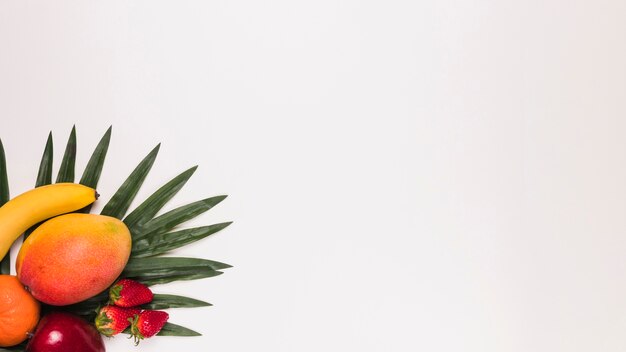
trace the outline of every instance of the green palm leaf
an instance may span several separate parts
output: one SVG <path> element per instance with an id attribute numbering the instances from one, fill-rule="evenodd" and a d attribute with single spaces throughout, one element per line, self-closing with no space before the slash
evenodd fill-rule
<path id="1" fill-rule="evenodd" d="M 220 270 L 232 267 L 227 264 L 209 260 L 196 258 L 164 257 L 155 257 L 153 258 L 132 258 L 128 263 L 122 274 L 122 277 L 132 278 L 142 282 L 147 285 L 151 285 L 167 283 L 182 280 L 193 280 L 215 276 L 222 274 Z"/>
<path id="2" fill-rule="evenodd" d="M 10 198 L 9 188 L 5 154 L 3 145 L 0 139 L 0 206 L 4 205 Z M 7 253 L 4 258 L 0 262 L 0 274 L 10 274 L 10 253 Z"/>
<path id="3" fill-rule="evenodd" d="M 190 329 L 173 323 L 167 322 L 156 336 L 182 336 L 186 337 L 197 336 L 201 336 L 201 334 L 195 331 Z M 126 328 L 122 333 L 126 334 L 130 334 L 130 328 Z"/>
<path id="4" fill-rule="evenodd" d="M 175 295 L 165 294 L 154 294 L 153 300 L 149 303 L 141 306 L 144 309 L 159 310 L 163 309 L 176 308 L 188 308 L 203 307 L 212 306 L 210 303 L 203 301 L 187 297 Z"/>
<path id="5" fill-rule="evenodd" d="M 156 256 L 197 241 L 216 233 L 229 226 L 233 222 L 226 222 L 217 224 L 189 229 L 184 229 L 179 231 L 166 233 L 156 232 L 149 234 L 137 240 L 133 241 L 133 248 L 131 256 L 136 258 Z"/>
<path id="6" fill-rule="evenodd" d="M 142 276 L 136 277 L 136 280 L 141 282 L 148 286 L 151 286 L 161 284 L 165 284 L 178 281 L 187 281 L 203 279 L 218 276 L 223 274 L 223 271 L 218 271 L 212 270 L 208 268 L 192 268 L 185 270 L 181 270 L 181 274 L 175 275 L 166 275 L 155 277 L 147 278 Z"/>
<path id="7" fill-rule="evenodd" d="M 41 160 L 39 168 L 36 182 L 35 187 L 38 187 L 46 185 L 51 184 L 52 180 L 53 156 L 53 143 L 52 132 L 50 132 L 48 136 L 45 148 Z M 40 224 L 36 224 L 25 231 L 24 235 L 24 239 L 28 238 L 28 237 Z"/>
<path id="8" fill-rule="evenodd" d="M 134 237 L 131 257 L 120 277 L 125 277 L 135 279 L 149 286 L 183 280 L 193 280 L 222 275 L 222 270 L 232 267 L 228 264 L 199 258 L 161 257 L 157 256 L 207 237 L 229 226 L 231 222 L 222 223 L 169 232 L 173 229 L 207 211 L 224 200 L 227 196 L 216 196 L 184 205 L 157 216 L 156 215 L 183 187 L 196 170 L 195 166 L 183 172 L 159 188 L 128 215 L 126 213 L 138 193 L 154 163 L 160 148 L 160 143 L 140 162 L 104 207 L 101 214 L 123 219 Z M 109 146 L 112 128 L 110 126 L 97 145 L 80 179 L 80 183 L 93 188 L 97 187 Z M 142 306 L 143 309 L 190 308 L 212 306 L 208 302 L 184 296 L 156 293 L 152 302 Z M 57 177 L 56 182 L 74 182 L 77 144 L 75 125 L 71 130 Z M 98 307 L 108 303 L 108 289 L 94 297 L 70 306 L 63 307 L 64 310 L 89 318 L 93 318 Z M 52 183 L 53 140 L 50 132 L 41 161 L 37 177 L 36 187 Z M 0 140 L 0 206 L 9 199 L 6 165 L 2 143 Z M 200 336 L 198 332 L 182 326 L 171 323 L 167 323 L 158 335 L 163 336 Z M 24 344 L 4 349 L 0 348 L 0 351 L 23 352 Z M 6 257 L 0 265 L 2 273 L 10 267 Z M 80 211 L 89 212 L 90 206 Z"/>
<path id="9" fill-rule="evenodd" d="M 131 204 L 152 167 L 156 158 L 160 148 L 160 144 L 158 144 L 139 164 L 116 192 L 107 204 L 106 204 L 101 213 L 102 215 L 106 215 L 122 219 L 126 213 Z"/>
<path id="10" fill-rule="evenodd" d="M 5 348 L 0 347 L 0 352 L 23 352 L 25 351 L 26 343 L 24 342 L 19 345 L 10 347 L 3 347 Z M 181 336 L 188 336 L 186 335 L 178 335 Z"/>
<path id="11" fill-rule="evenodd" d="M 134 239 L 138 239 L 155 232 L 159 232 L 163 233 L 172 229 L 178 225 L 195 217 L 207 211 L 222 201 L 228 196 L 223 195 L 205 199 L 182 206 L 170 211 L 147 222 L 133 234 Z"/>
<path id="12" fill-rule="evenodd" d="M 147 222 L 152 219 L 157 212 L 179 191 L 193 174 L 197 168 L 197 165 L 180 174 L 160 188 L 140 205 L 124 219 L 125 224 L 127 225 L 133 235 L 136 233 L 140 232 L 140 228 Z"/>
<path id="13" fill-rule="evenodd" d="M 104 163 L 108 149 L 111 136 L 112 126 L 107 129 L 107 130 L 96 147 L 85 169 L 79 183 L 95 189 L 97 187 Z M 91 205 L 81 209 L 81 212 L 88 213 L 91 208 Z"/>
<path id="14" fill-rule="evenodd" d="M 6 163 L 5 153 L 2 141 L 0 139 L 0 206 L 4 205 L 10 198 L 9 188 L 8 183 L 8 174 L 7 170 Z"/>
<path id="15" fill-rule="evenodd" d="M 69 182 L 74 182 L 75 174 L 75 163 L 77 146 L 76 137 L 76 131 L 75 126 L 73 126 L 66 147 L 59 171 L 57 176 L 56 183 Z"/>
<path id="16" fill-rule="evenodd" d="M 42 158 L 40 164 L 37 178 L 35 187 L 39 187 L 45 185 L 51 184 L 52 180 L 53 156 L 53 145 L 52 132 L 50 132 L 48 136 L 46 144 Z"/>
<path id="17" fill-rule="evenodd" d="M 201 334 L 195 331 L 179 325 L 167 322 L 163 327 L 159 333 L 156 334 L 159 336 L 201 336 Z"/>
<path id="18" fill-rule="evenodd" d="M 95 316 L 99 307 L 103 306 L 108 302 L 109 297 L 108 289 L 93 297 L 75 304 L 63 307 L 63 310 L 68 312 L 82 316 L 87 320 L 92 320 Z"/>
<path id="19" fill-rule="evenodd" d="M 153 258 L 133 258 L 129 260 L 124 271 L 129 277 L 136 273 L 148 274 L 151 273 L 167 273 L 171 272 L 175 273 L 180 268 L 206 267 L 215 270 L 219 270 L 231 268 L 231 265 L 221 262 L 198 258 L 176 257 L 157 257 Z"/>

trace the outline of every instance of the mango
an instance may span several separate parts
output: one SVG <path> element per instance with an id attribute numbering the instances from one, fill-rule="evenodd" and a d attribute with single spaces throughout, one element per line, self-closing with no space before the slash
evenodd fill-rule
<path id="1" fill-rule="evenodd" d="M 116 218 L 101 215 L 72 213 L 53 218 L 40 225 L 24 242 L 18 254 L 16 262 L 17 277 L 37 300 L 50 305 L 60 306 L 72 304 L 85 300 L 102 292 L 112 285 L 122 272 L 129 259 L 131 248 L 131 235 L 125 224 Z"/>

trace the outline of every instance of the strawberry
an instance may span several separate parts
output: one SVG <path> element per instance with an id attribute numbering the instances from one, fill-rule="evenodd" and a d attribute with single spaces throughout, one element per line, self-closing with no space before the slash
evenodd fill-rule
<path id="1" fill-rule="evenodd" d="M 109 293 L 110 303 L 120 307 L 135 307 L 152 301 L 153 297 L 152 291 L 145 285 L 136 281 L 128 279 L 121 279 L 111 287 Z"/>
<path id="2" fill-rule="evenodd" d="M 163 311 L 148 310 L 144 310 L 137 316 L 131 320 L 131 334 L 134 338 L 136 346 L 142 339 L 151 337 L 157 334 L 163 327 L 166 323 L 169 317 L 169 314 Z"/>
<path id="3" fill-rule="evenodd" d="M 109 337 L 120 333 L 128 327 L 133 319 L 140 314 L 141 310 L 136 308 L 124 308 L 108 305 L 100 309 L 95 320 L 95 325 L 98 331 L 102 334 Z"/>

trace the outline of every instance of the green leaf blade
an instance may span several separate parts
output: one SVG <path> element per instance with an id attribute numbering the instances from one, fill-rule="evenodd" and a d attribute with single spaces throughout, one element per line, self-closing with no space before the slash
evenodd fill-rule
<path id="1" fill-rule="evenodd" d="M 10 253 L 9 251 L 0 262 L 0 274 L 3 275 L 10 275 L 11 262 L 10 259 Z"/>
<path id="2" fill-rule="evenodd" d="M 39 168 L 35 187 L 39 187 L 45 185 L 51 184 L 52 180 L 53 158 L 53 143 L 52 132 L 50 132 L 48 136 L 46 144 Z"/>
<path id="3" fill-rule="evenodd" d="M 92 188 L 96 188 L 100 177 L 110 142 L 112 127 L 109 127 L 99 142 L 91 156 L 89 161 L 79 183 Z"/>
<path id="4" fill-rule="evenodd" d="M 178 281 L 187 281 L 203 279 L 218 276 L 224 273 L 207 268 L 198 268 L 200 269 L 186 270 L 181 270 L 179 275 L 168 275 L 148 277 L 138 276 L 140 277 L 134 277 L 135 280 L 139 281 L 148 286 L 151 286 L 161 284 L 165 284 Z"/>
<path id="5" fill-rule="evenodd" d="M 204 307 L 213 306 L 210 303 L 188 297 L 175 295 L 165 294 L 154 294 L 153 300 L 149 303 L 141 306 L 144 309 L 159 310 L 163 309 L 178 308 L 189 308 Z"/>
<path id="6" fill-rule="evenodd" d="M 121 276 L 135 279 L 147 285 L 161 284 L 181 280 L 193 280 L 211 277 L 222 274 L 220 270 L 230 268 L 230 265 L 224 263 L 203 259 L 195 258 L 173 257 L 156 257 L 152 258 L 131 258 L 127 264 Z"/>
<path id="7" fill-rule="evenodd" d="M 158 257 L 154 258 L 133 258 L 129 260 L 125 268 L 124 272 L 133 274 L 137 273 L 144 274 L 148 272 L 166 272 L 175 271 L 180 268 L 201 268 L 206 267 L 215 270 L 219 270 L 231 268 L 232 266 L 228 264 L 211 260 L 198 258 L 178 257 Z"/>
<path id="8" fill-rule="evenodd" d="M 52 180 L 53 156 L 53 141 L 52 132 L 50 132 L 48 136 L 42 159 L 41 159 L 37 177 L 35 187 L 39 187 L 51 184 Z M 40 223 L 31 227 L 25 231 L 24 236 L 25 241 L 33 231 L 38 227 Z"/>
<path id="9" fill-rule="evenodd" d="M 167 322 L 156 336 L 170 336 L 187 337 L 202 336 L 201 334 L 195 331 L 190 329 L 173 323 Z M 131 333 L 130 327 L 125 329 L 122 333 L 127 334 Z"/>
<path id="10" fill-rule="evenodd" d="M 201 334 L 195 331 L 190 329 L 173 323 L 167 322 L 163 327 L 159 333 L 157 333 L 157 336 L 178 336 L 187 337 L 198 336 L 202 336 Z"/>
<path id="11" fill-rule="evenodd" d="M 105 206 L 100 214 L 110 216 L 122 219 L 136 196 L 140 188 L 152 167 L 158 154 L 160 148 L 160 144 L 158 144 L 137 166 Z"/>
<path id="12" fill-rule="evenodd" d="M 10 199 L 10 195 L 8 181 L 8 174 L 6 165 L 6 161 L 4 148 L 1 139 L 0 142 L 0 206 L 4 205 Z M 10 253 L 7 253 L 4 258 L 0 262 L 0 274 L 10 274 L 10 269 L 11 265 L 10 258 Z"/>
<path id="13" fill-rule="evenodd" d="M 24 342 L 16 346 L 8 347 L 0 347 L 0 352 L 25 352 L 26 342 Z"/>
<path id="14" fill-rule="evenodd" d="M 153 233 L 145 236 L 137 240 L 133 241 L 133 248 L 131 254 L 132 257 L 140 258 L 153 256 L 163 254 L 170 251 L 187 245 L 205 238 L 222 230 L 229 226 L 233 222 L 226 222 L 217 224 L 206 226 L 165 233 Z"/>
<path id="15" fill-rule="evenodd" d="M 8 172 L 6 164 L 6 160 L 5 153 L 2 141 L 0 139 L 0 206 L 4 205 L 5 203 L 9 201 L 10 197 L 9 187 L 8 182 Z"/>
<path id="16" fill-rule="evenodd" d="M 71 131 L 61 163 L 58 175 L 57 176 L 56 183 L 62 183 L 67 182 L 72 183 L 75 179 L 75 164 L 77 148 L 76 135 L 76 129 L 74 125 Z"/>
<path id="17" fill-rule="evenodd" d="M 87 320 L 91 320 L 91 318 L 95 317 L 98 308 L 105 305 L 109 299 L 109 291 L 108 289 L 95 296 L 74 304 L 63 307 L 63 310 L 68 312 L 90 318 Z"/>
<path id="18" fill-rule="evenodd" d="M 79 183 L 92 188 L 96 189 L 100 178 L 105 159 L 107 154 L 111 136 L 112 127 L 109 127 L 97 145 L 89 160 Z M 80 212 L 88 213 L 92 206 L 90 205 L 80 210 Z"/>
<path id="19" fill-rule="evenodd" d="M 194 218 L 207 211 L 221 202 L 228 196 L 222 195 L 201 200 L 179 207 L 168 212 L 149 221 L 143 226 L 134 234 L 134 238 L 140 238 L 151 233 L 159 232 L 162 233 L 170 230 L 182 223 Z"/>
<path id="20" fill-rule="evenodd" d="M 180 174 L 160 188 L 150 196 L 124 219 L 125 224 L 127 225 L 133 235 L 141 230 L 138 230 L 147 222 L 152 219 L 157 212 L 179 191 L 193 174 L 197 168 L 197 165 Z"/>

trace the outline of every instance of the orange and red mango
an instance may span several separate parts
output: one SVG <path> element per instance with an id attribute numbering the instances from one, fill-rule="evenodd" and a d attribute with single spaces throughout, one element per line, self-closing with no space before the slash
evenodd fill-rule
<path id="1" fill-rule="evenodd" d="M 129 230 L 123 222 L 113 217 L 91 214 L 72 213 L 53 218 L 40 225 L 24 242 L 17 256 L 16 265 L 17 276 L 36 299 L 47 304 L 58 306 L 73 304 L 92 297 L 105 290 L 118 278 L 128 261 L 131 249 L 131 238 Z"/>

